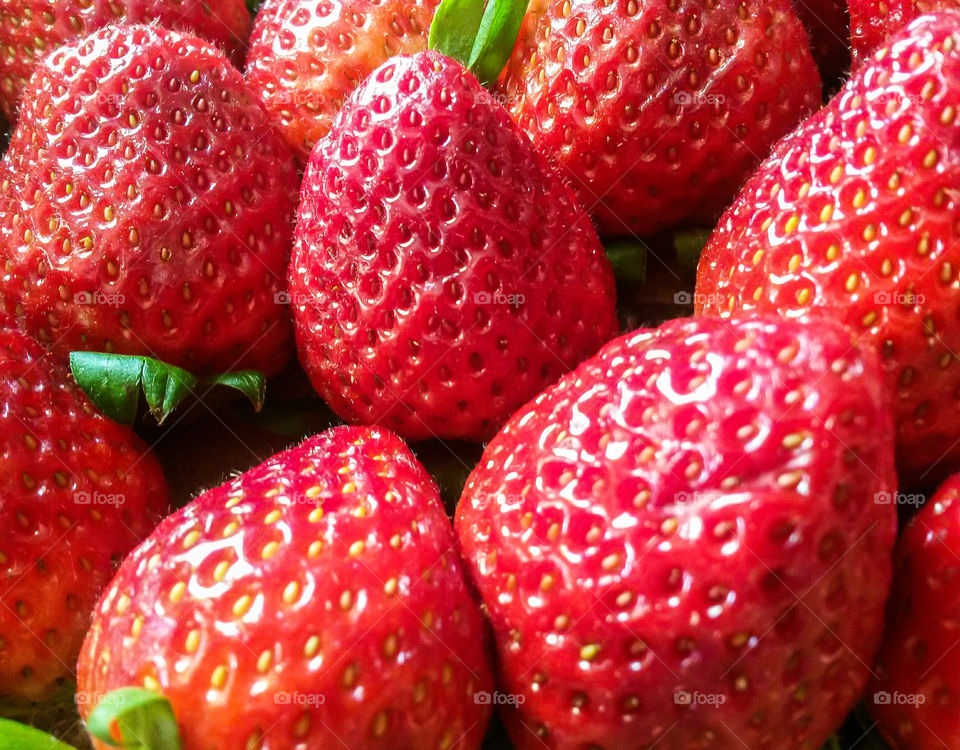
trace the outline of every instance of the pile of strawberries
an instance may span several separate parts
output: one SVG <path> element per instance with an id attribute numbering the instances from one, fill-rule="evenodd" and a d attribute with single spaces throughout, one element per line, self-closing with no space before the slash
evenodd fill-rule
<path id="1" fill-rule="evenodd" d="M 960 4 L 950 1 L 796 0 L 267 0 L 253 20 L 242 0 L 0 0 L 0 109 L 12 127 L 0 182 L 0 717 L 71 692 L 96 748 L 159 750 L 505 750 L 487 732 L 496 711 L 517 750 L 819 750 L 854 710 L 896 750 L 960 749 L 960 390 Z M 174 509 L 162 466 L 140 435 L 102 413 L 140 388 L 176 389 L 141 366 L 145 355 L 204 377 L 257 370 L 281 390 L 298 367 L 344 425 L 311 437 Z M 653 293 L 612 264 L 604 245 L 626 240 L 652 264 L 676 265 L 651 251 L 676 231 L 713 228 L 699 260 L 692 317 L 622 332 L 617 297 Z M 404 440 L 485 443 L 451 522 L 434 481 Z M 68 748 L 47 735 L 0 718 L 0 748 Z M 103 352 L 108 364 L 95 388 L 70 374 L 71 352 Z"/>

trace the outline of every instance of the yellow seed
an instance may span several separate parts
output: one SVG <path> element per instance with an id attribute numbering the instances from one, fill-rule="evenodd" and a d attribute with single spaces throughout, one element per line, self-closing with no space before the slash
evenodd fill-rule
<path id="1" fill-rule="evenodd" d="M 939 160 L 939 155 L 936 149 L 931 149 L 925 156 L 923 162 L 923 166 L 926 168 L 931 168 L 935 166 Z"/>
<path id="2" fill-rule="evenodd" d="M 272 649 L 263 651 L 258 659 L 257 668 L 260 673 L 265 673 L 271 668 L 273 657 Z"/>
<path id="3" fill-rule="evenodd" d="M 183 546 L 186 549 L 188 549 L 195 545 L 198 540 L 199 540 L 201 535 L 199 531 L 195 530 L 190 531 L 184 539 Z"/>
<path id="4" fill-rule="evenodd" d="M 273 524 L 279 521 L 282 517 L 282 513 L 278 510 L 274 510 L 268 513 L 264 520 L 265 524 Z"/>
<path id="5" fill-rule="evenodd" d="M 312 542 L 308 549 L 308 557 L 312 558 L 316 558 L 320 553 L 323 545 L 321 541 L 317 540 L 317 541 Z"/>
<path id="6" fill-rule="evenodd" d="M 851 273 L 847 278 L 845 282 L 845 287 L 846 291 L 851 292 L 855 291 L 859 284 L 859 273 Z"/>
<path id="7" fill-rule="evenodd" d="M 252 605 L 252 598 L 248 595 L 244 594 L 234 604 L 232 611 L 235 617 L 242 617 L 248 613 Z"/>
<path id="8" fill-rule="evenodd" d="M 809 301 L 811 294 L 810 289 L 804 288 L 797 292 L 796 297 L 798 304 L 804 305 Z"/>
<path id="9" fill-rule="evenodd" d="M 191 630 L 188 635 L 186 640 L 185 647 L 187 653 L 192 654 L 198 650 L 200 642 L 200 633 L 196 630 Z"/>
<path id="10" fill-rule="evenodd" d="M 211 677 L 211 686 L 216 689 L 222 689 L 226 683 L 227 677 L 227 668 L 221 665 L 215 669 Z"/>
<path id="11" fill-rule="evenodd" d="M 583 646 L 580 650 L 580 659 L 586 661 L 591 661 L 599 655 L 601 648 L 599 644 L 590 644 Z"/>
<path id="12" fill-rule="evenodd" d="M 832 204 L 828 204 L 823 207 L 820 213 L 820 218 L 821 222 L 828 222 L 832 218 L 834 211 L 834 207 Z"/>
<path id="13" fill-rule="evenodd" d="M 312 523 L 316 523 L 320 521 L 323 517 L 324 513 L 322 508 L 318 507 L 312 510 L 308 516 L 308 521 Z"/>
<path id="14" fill-rule="evenodd" d="M 182 582 L 177 582 L 171 589 L 169 593 L 169 601 L 175 604 L 181 601 L 186 591 L 186 584 Z"/>
<path id="15" fill-rule="evenodd" d="M 861 189 L 858 191 L 853 200 L 853 206 L 856 208 L 861 208 L 866 205 L 867 197 L 865 191 Z"/>
<path id="16" fill-rule="evenodd" d="M 831 184 L 835 184 L 839 182 L 842 177 L 844 173 L 844 169 L 842 165 L 837 165 L 831 172 L 829 179 Z"/>
<path id="17" fill-rule="evenodd" d="M 228 571 L 230 567 L 230 563 L 227 561 L 221 561 L 216 567 L 214 571 L 214 579 L 218 582 L 222 582 L 225 578 Z"/>
<path id="18" fill-rule="evenodd" d="M 282 595 L 283 601 L 287 604 L 293 604 L 299 597 L 300 591 L 300 587 L 299 583 L 295 581 L 291 581 L 285 588 Z"/>
<path id="19" fill-rule="evenodd" d="M 349 550 L 349 554 L 354 557 L 358 556 L 364 552 L 365 546 L 364 541 L 356 541 L 350 546 Z"/>
<path id="20" fill-rule="evenodd" d="M 871 146 L 866 151 L 864 155 L 864 163 L 869 166 L 873 164 L 876 158 L 876 149 Z"/>
<path id="21" fill-rule="evenodd" d="M 304 649 L 304 653 L 307 658 L 313 658 L 318 653 L 320 646 L 320 641 L 319 637 L 314 635 L 307 639 Z"/>
<path id="22" fill-rule="evenodd" d="M 798 228 L 800 221 L 798 216 L 794 214 L 790 217 L 786 223 L 785 228 L 786 233 L 792 233 Z"/>
<path id="23" fill-rule="evenodd" d="M 279 543 L 275 541 L 270 541 L 263 549 L 261 555 L 262 559 L 267 560 L 271 558 L 275 555 L 279 548 Z"/>

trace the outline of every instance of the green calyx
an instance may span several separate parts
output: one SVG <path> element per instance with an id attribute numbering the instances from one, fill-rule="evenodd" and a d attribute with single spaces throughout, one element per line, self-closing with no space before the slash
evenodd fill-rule
<path id="1" fill-rule="evenodd" d="M 443 0 L 437 10 L 430 29 L 429 48 L 440 52 L 460 62 L 478 78 L 483 85 L 490 86 L 495 83 L 511 55 L 530 0 Z"/>
<path id="2" fill-rule="evenodd" d="M 264 375 L 256 371 L 237 371 L 200 378 L 179 367 L 149 357 L 78 351 L 70 354 L 71 371 L 77 383 L 98 408 L 112 419 L 123 424 L 132 425 L 136 418 L 142 392 L 151 414 L 159 425 L 191 394 L 203 396 L 196 391 L 221 386 L 235 389 L 246 395 L 258 412 L 264 403 L 266 383 Z"/>
<path id="3" fill-rule="evenodd" d="M 130 750 L 181 750 L 179 731 L 170 703 L 161 695 L 138 688 L 124 688 L 107 694 L 92 712 L 87 723 L 87 730 L 93 737 L 110 746 Z M 0 718 L 0 750 L 76 750 L 72 746 L 61 742 L 47 733 L 13 721 Z"/>

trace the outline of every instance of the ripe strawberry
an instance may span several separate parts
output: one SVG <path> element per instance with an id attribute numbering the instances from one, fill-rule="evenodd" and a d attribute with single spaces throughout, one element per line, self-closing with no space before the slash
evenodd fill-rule
<path id="1" fill-rule="evenodd" d="M 319 392 L 342 418 L 350 422 L 381 423 L 409 438 L 441 437 L 481 440 L 491 436 L 513 411 L 613 336 L 617 330 L 612 272 L 591 224 L 564 183 L 470 73 L 442 53 L 428 51 L 411 57 L 399 56 L 384 64 L 361 85 L 340 112 L 330 133 L 314 150 L 305 176 L 290 277 L 300 359 Z"/>
<path id="2" fill-rule="evenodd" d="M 272 373 L 284 367 L 290 345 L 289 315 L 277 299 L 282 292 L 298 184 L 297 168 L 291 152 L 250 95 L 241 76 L 218 50 L 198 39 L 153 27 L 112 27 L 61 47 L 37 69 L 6 158 L 11 176 L 0 184 L 1 200 L 9 209 L 0 213 L 0 258 L 4 262 L 0 287 L 7 308 L 30 331 L 62 357 L 72 350 L 91 349 L 150 355 L 199 372 L 252 367 Z"/>
<path id="3" fill-rule="evenodd" d="M 303 163 L 309 158 L 313 145 L 328 132 L 339 109 L 357 86 L 378 66 L 394 55 L 426 51 L 428 30 L 439 0 L 427 0 L 421 3 L 408 0 L 340 0 L 267 0 L 257 16 L 247 61 L 247 79 Z"/>
<path id="4" fill-rule="evenodd" d="M 0 109 L 13 123 L 19 100 L 32 72 L 39 62 L 58 46 L 119 22 L 130 24 L 158 22 L 162 26 L 193 33 L 218 45 L 239 65 L 242 61 L 250 26 L 250 17 L 243 0 L 219 0 L 213 8 L 206 2 L 170 2 L 166 0 L 51 0 L 0 0 Z"/>
<path id="5" fill-rule="evenodd" d="M 855 65 L 861 64 L 877 49 L 884 43 L 888 36 L 902 28 L 921 15 L 940 9 L 960 7 L 960 1 L 956 0 L 849 0 L 849 10 L 851 22 L 851 40 Z"/>
<path id="6" fill-rule="evenodd" d="M 865 702 L 886 738 L 899 750 L 940 750 L 944 747 L 956 747 L 960 741 L 960 716 L 955 709 L 960 696 L 960 654 L 957 650 L 957 623 L 960 616 L 960 475 L 955 475 L 944 484 L 932 499 L 910 522 L 898 543 L 887 628 L 877 659 L 877 672 L 868 689 Z"/>
<path id="7" fill-rule="evenodd" d="M 475 692 L 492 690 L 484 621 L 464 582 L 451 527 L 430 477 L 396 436 L 375 428 L 336 428 L 282 453 L 226 484 L 208 492 L 171 517 L 125 561 L 104 597 L 80 658 L 78 688 L 85 717 L 109 690 L 139 685 L 162 693 L 171 703 L 180 726 L 184 750 L 216 748 L 454 748 L 464 750 L 480 747 L 490 709 L 475 699 Z"/>
<path id="8" fill-rule="evenodd" d="M 726 205 L 769 147 L 820 102 L 820 80 L 810 52 L 807 34 L 787 0 L 674 0 L 607 2 L 600 0 L 552 0 L 538 31 L 538 50 L 519 65 L 515 57 L 501 86 L 512 114 L 541 152 L 563 165 L 604 235 L 646 234 L 680 222 L 710 221 Z"/>
<path id="9" fill-rule="evenodd" d="M 167 508 L 167 490 L 158 462 L 132 432 L 98 414 L 59 363 L 52 361 L 40 346 L 4 318 L 0 320 L 0 484 L 0 581 L 0 699 L 39 700 L 50 694 L 61 680 L 72 676 L 74 664 L 98 597 L 109 581 L 119 560 L 147 535 Z"/>
<path id="10" fill-rule="evenodd" d="M 875 493 L 894 490 L 892 426 L 875 354 L 852 347 L 846 330 L 831 322 L 779 321 L 767 318 L 730 322 L 707 318 L 679 320 L 619 338 L 516 414 L 489 446 L 467 484 L 456 518 L 461 547 L 491 618 L 499 647 L 501 690 L 517 697 L 505 718 L 518 749 L 581 750 L 588 747 L 671 750 L 705 746 L 722 749 L 819 747 L 860 696 L 882 629 L 896 519 L 892 506 L 874 503 Z"/>
<path id="11" fill-rule="evenodd" d="M 960 304 L 960 211 L 956 187 L 960 178 L 960 120 L 956 117 L 960 99 L 960 12 L 946 12 L 919 20 L 863 67 L 830 103 L 779 144 L 723 218 L 704 251 L 699 266 L 696 302 L 701 313 L 739 314 L 741 310 L 771 312 L 792 318 L 813 310 L 848 323 L 857 338 L 874 344 L 881 352 L 898 424 L 899 467 L 910 479 L 942 461 L 944 468 L 957 463 L 960 425 L 957 415 L 960 369 L 955 352 L 960 351 L 960 329 L 955 325 Z"/>

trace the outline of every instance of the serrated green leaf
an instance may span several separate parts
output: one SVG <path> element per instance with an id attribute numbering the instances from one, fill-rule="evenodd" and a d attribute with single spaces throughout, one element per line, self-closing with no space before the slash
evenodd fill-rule
<path id="1" fill-rule="evenodd" d="M 143 358 L 142 388 L 149 410 L 160 425 L 189 394 L 198 382 L 197 378 L 184 369 L 150 358 Z"/>
<path id="2" fill-rule="evenodd" d="M 125 688 L 111 692 L 105 696 L 91 714 L 87 723 L 89 732 L 104 743 L 127 750 L 179 750 L 181 746 L 178 727 L 171 705 L 162 695 L 137 688 Z M 114 728 L 119 732 L 120 742 L 115 739 Z"/>
<path id="3" fill-rule="evenodd" d="M 4 719 L 0 719 L 0 750 L 76 750 L 71 746 L 63 743 L 46 733 L 28 726 Z"/>
<path id="4" fill-rule="evenodd" d="M 483 85 L 489 86 L 497 81 L 513 50 L 530 0 L 489 0 L 483 14 L 469 58 L 467 66 L 476 76 Z"/>
<path id="5" fill-rule="evenodd" d="M 429 32 L 428 45 L 430 49 L 436 50 L 460 62 L 467 68 L 484 13 L 485 0 L 443 0 L 437 9 Z"/>
<path id="6" fill-rule="evenodd" d="M 78 385 L 105 414 L 115 421 L 132 426 L 136 416 L 140 395 L 143 361 L 141 357 L 92 352 L 77 351 L 70 354 L 70 364 L 73 375 Z"/>
<path id="7" fill-rule="evenodd" d="M 605 251 L 613 267 L 616 279 L 619 284 L 630 286 L 639 286 L 645 283 L 648 253 L 646 245 L 639 241 L 627 240 L 621 240 L 605 244 Z"/>
<path id="8" fill-rule="evenodd" d="M 266 391 L 266 378 L 260 371 L 246 370 L 238 371 L 211 376 L 203 380 L 204 384 L 223 386 L 232 388 L 241 392 L 249 399 L 254 408 L 258 413 L 262 408 L 264 403 Z"/>

